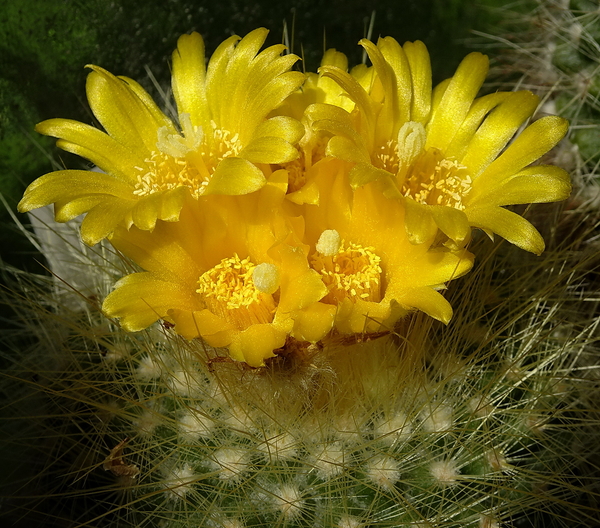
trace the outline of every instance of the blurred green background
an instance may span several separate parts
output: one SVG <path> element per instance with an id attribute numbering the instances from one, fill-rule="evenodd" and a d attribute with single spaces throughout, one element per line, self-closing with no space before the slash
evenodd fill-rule
<path id="1" fill-rule="evenodd" d="M 0 0 L 0 190 L 13 211 L 27 183 L 53 169 L 52 160 L 68 168 L 86 167 L 85 162 L 56 149 L 52 139 L 39 136 L 32 130 L 36 122 L 53 117 L 63 117 L 94 123 L 85 99 L 85 64 L 99 64 L 115 74 L 124 74 L 141 82 L 155 96 L 159 97 L 148 75 L 148 69 L 163 87 L 168 85 L 170 56 L 180 34 L 196 30 L 204 36 L 208 54 L 224 39 L 233 34 L 243 35 L 261 25 L 271 29 L 268 44 L 281 42 L 285 23 L 293 39 L 293 52 L 303 56 L 306 71 L 315 71 L 325 47 L 334 47 L 346 53 L 352 65 L 362 60 L 362 52 L 356 42 L 366 34 L 374 10 L 375 16 L 372 37 L 391 35 L 401 42 L 422 39 L 430 49 L 436 81 L 451 75 L 459 61 L 470 50 L 467 41 L 474 30 L 493 32 L 503 17 L 503 6 L 515 5 L 505 0 L 481 0 L 477 3 L 467 0 L 385 0 L 370 2 L 363 0 L 300 0 L 289 2 L 226 0 L 221 2 L 210 0 Z M 7 263 L 34 271 L 40 271 L 23 236 L 17 233 L 7 211 L 0 207 L 0 257 Z"/>

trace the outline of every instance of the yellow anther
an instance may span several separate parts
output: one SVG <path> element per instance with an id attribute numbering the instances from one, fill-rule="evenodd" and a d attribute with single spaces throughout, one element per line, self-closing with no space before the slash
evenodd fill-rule
<path id="1" fill-rule="evenodd" d="M 319 272 L 324 283 L 328 289 L 328 294 L 321 300 L 327 303 L 336 304 L 347 298 L 354 300 L 360 299 L 377 302 L 381 301 L 380 289 L 381 275 L 382 271 L 380 265 L 381 260 L 372 247 L 364 247 L 350 242 L 346 248 L 343 241 L 341 241 L 337 253 L 328 255 L 320 252 L 317 245 L 318 253 L 313 256 L 311 260 L 312 267 Z"/>
<path id="2" fill-rule="evenodd" d="M 415 160 L 406 177 L 402 190 L 403 195 L 411 198 L 420 203 L 427 205 L 442 205 L 451 207 L 461 210 L 465 209 L 462 203 L 463 198 L 470 192 L 472 180 L 468 173 L 468 169 L 453 159 L 444 158 L 439 150 L 433 148 L 424 152 Z"/>
<path id="3" fill-rule="evenodd" d="M 225 259 L 199 277 L 197 293 L 201 294 L 204 303 L 209 310 L 235 325 L 238 329 L 242 330 L 253 324 L 271 323 L 275 309 L 275 303 L 272 296 L 259 289 L 255 283 L 253 276 L 257 267 L 247 258 L 241 260 L 237 254 L 232 257 Z"/>
<path id="4" fill-rule="evenodd" d="M 150 157 L 145 160 L 147 167 L 135 167 L 139 172 L 133 193 L 138 196 L 146 196 L 157 192 L 169 190 L 184 186 L 188 187 L 193 197 L 197 198 L 203 194 L 208 183 L 218 164 L 225 158 L 237 156 L 242 149 L 238 134 L 233 134 L 226 130 L 217 128 L 215 123 L 211 121 L 212 129 L 208 138 L 203 132 L 201 127 L 194 127 L 188 114 L 181 114 L 180 119 L 184 135 L 174 134 L 169 134 L 166 127 L 161 127 L 157 133 L 157 150 L 151 152 Z"/>

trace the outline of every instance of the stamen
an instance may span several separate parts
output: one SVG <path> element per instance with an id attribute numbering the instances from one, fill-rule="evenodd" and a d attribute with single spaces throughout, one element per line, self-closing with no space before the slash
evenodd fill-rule
<path id="1" fill-rule="evenodd" d="M 398 154 L 398 143 L 394 140 L 389 140 L 377 150 L 374 157 L 373 164 L 377 167 L 395 175 L 398 173 L 401 163 Z"/>
<path id="2" fill-rule="evenodd" d="M 318 253 L 312 257 L 311 262 L 314 269 L 321 274 L 324 283 L 330 292 L 321 300 L 327 303 L 336 304 L 347 298 L 355 300 L 361 299 L 367 301 L 379 302 L 381 298 L 380 291 L 381 287 L 380 280 L 382 269 L 380 265 L 381 260 L 372 247 L 364 247 L 351 242 L 346 248 L 341 240 L 337 253 L 328 255 L 322 252 L 317 248 Z M 340 235 L 334 230 L 323 232 L 319 240 L 319 244 L 325 233 L 333 233 L 336 235 L 325 235 L 334 238 Z"/>
<path id="3" fill-rule="evenodd" d="M 139 172 L 133 193 L 138 196 L 146 196 L 154 193 L 173 189 L 184 186 L 189 188 L 193 197 L 197 198 L 203 194 L 207 185 L 218 164 L 225 158 L 237 156 L 242 149 L 238 134 L 233 134 L 226 130 L 217 128 L 216 123 L 211 122 L 212 134 L 206 136 L 201 127 L 193 127 L 189 114 L 181 114 L 180 119 L 183 135 L 175 134 L 169 134 L 166 127 L 159 128 L 157 132 L 157 150 L 151 152 L 150 157 L 145 160 L 146 167 L 135 167 Z"/>
<path id="4" fill-rule="evenodd" d="M 442 153 L 437 149 L 431 148 L 420 156 L 414 163 L 406 177 L 402 190 L 403 195 L 411 198 L 420 203 L 427 205 L 442 205 L 451 207 L 461 210 L 465 209 L 462 200 L 470 192 L 472 181 L 467 168 L 455 160 L 443 157 Z"/>
<path id="5" fill-rule="evenodd" d="M 275 303 L 271 295 L 263 292 L 256 286 L 253 276 L 257 267 L 247 258 L 241 260 L 236 253 L 234 256 L 223 260 L 217 265 L 206 272 L 199 279 L 197 293 L 201 294 L 206 307 L 212 312 L 233 324 L 240 330 L 246 329 L 253 324 L 261 324 L 271 322 L 275 311 Z"/>

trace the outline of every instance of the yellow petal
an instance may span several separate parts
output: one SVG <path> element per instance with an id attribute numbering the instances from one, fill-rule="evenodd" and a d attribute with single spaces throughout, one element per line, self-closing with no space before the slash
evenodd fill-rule
<path id="1" fill-rule="evenodd" d="M 116 283 L 115 290 L 108 295 L 103 303 L 102 310 L 109 317 L 120 318 L 120 325 L 128 331 L 139 331 L 149 326 L 167 314 L 168 310 L 176 306 L 180 308 L 194 308 L 195 304 L 191 300 L 189 294 L 177 284 L 160 280 L 149 273 L 136 273 L 125 277 Z"/>
<path id="2" fill-rule="evenodd" d="M 269 324 L 258 324 L 252 326 L 236 335 L 233 341 L 229 347 L 229 352 L 231 357 L 239 361 L 244 361 L 249 365 L 253 367 L 259 367 L 264 366 L 264 360 L 275 356 L 274 350 L 281 347 L 285 344 L 286 334 L 278 330 Z"/>
<path id="3" fill-rule="evenodd" d="M 135 166 L 143 165 L 143 157 L 139 157 L 135 153 L 125 147 L 103 132 L 90 126 L 76 121 L 65 119 L 50 119 L 37 124 L 35 129 L 38 133 L 59 138 L 57 144 L 60 148 L 89 160 L 104 171 L 108 172 L 122 180 L 133 184 L 136 180 L 132 175 Z"/>
<path id="4" fill-rule="evenodd" d="M 261 123 L 257 128 L 254 134 L 254 138 L 263 137 L 278 137 L 292 144 L 298 143 L 303 136 L 305 132 L 304 126 L 298 120 L 284 116 L 276 116 Z"/>
<path id="5" fill-rule="evenodd" d="M 336 307 L 333 305 L 317 302 L 306 309 L 292 314 L 294 320 L 293 335 L 296 339 L 312 342 L 316 342 L 321 340 L 331 331 L 335 319 Z"/>
<path id="6" fill-rule="evenodd" d="M 176 133 L 172 124 L 164 117 L 157 121 L 156 117 L 158 109 L 151 110 L 147 107 L 146 102 L 141 100 L 125 81 L 116 77 L 105 70 L 96 66 L 89 66 L 93 71 L 88 75 L 86 87 L 89 103 L 94 114 L 108 133 L 118 142 L 131 149 L 137 149 L 148 153 L 156 149 L 157 131 L 161 126 L 167 126 L 172 134 Z"/>
<path id="7" fill-rule="evenodd" d="M 81 225 L 81 238 L 87 244 L 92 246 L 110 235 L 126 213 L 131 207 L 131 202 L 116 199 L 96 205 L 88 212 Z"/>
<path id="8" fill-rule="evenodd" d="M 424 287 L 407 291 L 398 301 L 406 306 L 420 310 L 432 317 L 446 324 L 450 322 L 453 312 L 450 304 L 440 293 L 429 287 Z"/>
<path id="9" fill-rule="evenodd" d="M 568 127 L 568 123 L 565 119 L 555 116 L 548 116 L 540 119 L 526 128 L 508 147 L 473 183 L 473 191 L 481 192 L 487 187 L 493 187 L 499 184 L 502 180 L 515 174 L 525 167 L 538 159 L 556 145 L 566 134 Z"/>
<path id="10" fill-rule="evenodd" d="M 99 194 L 132 199 L 132 190 L 129 185 L 118 180 L 110 175 L 98 172 L 74 170 L 64 170 L 50 173 L 39 178 L 30 184 L 26 190 L 18 206 L 19 212 L 26 212 L 59 201 L 65 202 L 78 197 Z"/>
<path id="11" fill-rule="evenodd" d="M 451 79 L 428 125 L 428 132 L 426 148 L 435 147 L 443 151 L 450 143 L 466 117 L 473 102 L 487 75 L 489 63 L 487 56 L 474 52 L 463 59 L 454 75 Z"/>
<path id="12" fill-rule="evenodd" d="M 414 42 L 406 42 L 403 46 L 403 48 L 409 63 L 412 80 L 413 95 L 411 105 L 411 113 L 410 120 L 416 122 L 425 123 L 429 117 L 431 110 L 432 80 L 431 64 L 428 51 L 425 45 L 419 40 Z"/>
<path id="13" fill-rule="evenodd" d="M 333 66 L 321 66 L 318 71 L 324 76 L 331 78 L 337 82 L 347 93 L 350 98 L 358 105 L 364 114 L 366 127 L 368 131 L 366 136 L 371 136 L 373 131 L 375 118 L 373 104 L 367 93 L 354 77 L 342 70 Z"/>
<path id="14" fill-rule="evenodd" d="M 412 74 L 407 56 L 404 50 L 393 37 L 384 37 L 379 39 L 377 45 L 386 60 L 393 70 L 395 79 L 395 98 L 391 106 L 397 114 L 395 117 L 396 122 L 394 128 L 398 128 L 399 124 L 412 120 L 411 111 L 413 95 Z"/>
<path id="15" fill-rule="evenodd" d="M 532 224 L 517 214 L 500 207 L 480 207 L 474 208 L 466 209 L 466 213 L 470 223 L 474 226 L 491 231 L 501 236 L 511 243 L 520 248 L 538 255 L 542 253 L 545 247 L 544 240 Z"/>
<path id="16" fill-rule="evenodd" d="M 564 200 L 570 195 L 572 188 L 569 175 L 565 170 L 554 166 L 534 166 L 525 169 L 514 176 L 505 180 L 494 189 L 490 189 L 486 195 L 478 197 L 473 203 L 478 207 L 485 206 L 499 206 L 532 203 L 544 203 Z"/>
<path id="17" fill-rule="evenodd" d="M 57 201 L 54 206 L 55 216 L 55 220 L 58 222 L 67 222 L 82 214 L 86 213 L 94 207 L 105 202 L 110 201 L 110 197 L 103 195 L 91 195 L 87 196 L 79 197 L 65 201 Z"/>
<path id="18" fill-rule="evenodd" d="M 385 295 L 391 299 L 400 300 L 405 291 L 411 288 L 437 286 L 442 285 L 467 273 L 472 267 L 475 256 L 465 249 L 451 251 L 445 248 L 426 251 L 427 246 L 413 246 L 412 250 L 404 251 L 403 259 L 388 263 L 389 282 Z"/>
<path id="19" fill-rule="evenodd" d="M 433 116 L 439 107 L 445 93 L 449 85 L 453 78 L 448 78 L 438 84 L 434 88 L 432 92 L 431 105 L 431 115 Z"/>
<path id="20" fill-rule="evenodd" d="M 253 163 L 274 164 L 286 163 L 294 160 L 298 158 L 299 154 L 298 150 L 289 143 L 283 139 L 278 137 L 260 137 L 253 140 L 239 153 L 239 157 L 247 160 Z"/>
<path id="21" fill-rule="evenodd" d="M 538 106 L 539 98 L 531 92 L 522 91 L 513 93 L 491 112 L 479 128 L 468 146 L 461 163 L 468 167 L 470 176 L 474 179 L 480 175 L 501 152 L 526 119 L 530 117 Z"/>
<path id="22" fill-rule="evenodd" d="M 161 203 L 164 193 L 162 192 L 157 192 L 152 194 L 142 197 L 131 211 L 132 216 L 132 220 L 135 226 L 143 230 L 150 230 L 154 229 L 160 211 Z"/>
<path id="23" fill-rule="evenodd" d="M 345 161 L 353 163 L 357 163 L 370 164 L 370 158 L 367 152 L 359 147 L 353 140 L 340 136 L 334 136 L 328 142 L 326 151 L 326 155 Z"/>
<path id="24" fill-rule="evenodd" d="M 210 110 L 210 115 L 219 126 L 224 126 L 223 123 L 226 116 L 226 109 L 230 102 L 230 95 L 224 90 L 230 90 L 231 80 L 228 80 L 226 76 L 227 65 L 234 51 L 236 43 L 240 40 L 240 36 L 234 35 L 222 42 L 217 48 L 211 57 L 207 67 L 206 78 L 206 95 Z"/>
<path id="25" fill-rule="evenodd" d="M 222 160 L 217 167 L 205 189 L 205 194 L 241 195 L 253 192 L 261 188 L 266 182 L 264 174 L 253 164 L 247 160 L 241 158 L 231 157 Z"/>
<path id="26" fill-rule="evenodd" d="M 207 103 L 204 83 L 206 75 L 204 41 L 198 33 L 194 32 L 189 35 L 183 35 L 178 39 L 177 48 L 173 53 L 172 59 L 173 63 L 172 84 L 173 93 L 177 106 L 178 114 L 186 113 L 190 115 L 193 126 L 201 126 L 205 128 L 210 127 L 210 116 Z"/>
<path id="27" fill-rule="evenodd" d="M 343 334 L 359 334 L 377 332 L 382 330 L 382 323 L 390 316 L 390 303 L 385 300 L 379 303 L 360 300 L 352 303 L 349 299 L 345 299 L 338 307 L 335 322 L 336 329 Z"/>
<path id="28" fill-rule="evenodd" d="M 353 189 L 356 189 L 374 181 L 380 181 L 384 190 L 385 190 L 386 195 L 399 196 L 399 191 L 395 183 L 394 175 L 382 169 L 379 169 L 368 163 L 359 163 L 351 169 L 349 176 L 349 181 Z"/>
<path id="29" fill-rule="evenodd" d="M 168 314 L 175 324 L 175 329 L 177 333 L 188 339 L 193 339 L 201 336 L 209 345 L 216 347 L 224 347 L 229 345 L 232 341 L 237 331 L 232 325 L 214 314 L 207 309 L 193 312 L 188 310 L 170 309 Z"/>
<path id="30" fill-rule="evenodd" d="M 446 156 L 461 160 L 471 141 L 478 130 L 482 122 L 486 118 L 490 111 L 507 99 L 512 94 L 509 92 L 499 92 L 480 97 L 475 101 L 457 133 L 445 152 Z"/>
<path id="31" fill-rule="evenodd" d="M 185 185 L 177 188 L 166 191 L 160 203 L 159 215 L 158 218 L 165 221 L 173 222 L 179 219 L 181 210 L 184 206 L 184 202 L 189 195 L 189 189 Z"/>
<path id="32" fill-rule="evenodd" d="M 408 197 L 404 199 L 405 209 L 405 228 L 409 239 L 412 244 L 418 244 L 431 243 L 437 231 L 437 227 L 429 207 L 425 205 L 416 202 L 411 198 Z"/>
<path id="33" fill-rule="evenodd" d="M 433 205 L 429 208 L 434 220 L 437 225 L 446 236 L 460 245 L 469 238 L 470 232 L 470 228 L 467 217 L 464 212 L 451 207 Z"/>

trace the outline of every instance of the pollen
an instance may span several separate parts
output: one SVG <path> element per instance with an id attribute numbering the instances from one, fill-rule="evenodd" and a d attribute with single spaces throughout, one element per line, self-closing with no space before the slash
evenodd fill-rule
<path id="1" fill-rule="evenodd" d="M 189 188 L 192 196 L 196 198 L 202 195 L 218 165 L 223 159 L 237 156 L 243 147 L 237 133 L 233 134 L 227 130 L 218 128 L 215 122 L 211 122 L 212 134 L 204 134 L 201 127 L 192 127 L 189 117 L 184 114 L 180 118 L 183 130 L 182 135 L 176 134 L 168 134 L 166 127 L 161 127 L 158 131 L 157 150 L 151 152 L 143 167 L 135 167 L 138 172 L 133 194 L 141 197 L 164 191 L 172 190 L 184 186 Z"/>
<path id="2" fill-rule="evenodd" d="M 321 236 L 317 245 L 318 253 L 311 258 L 312 267 L 321 275 L 322 280 L 328 289 L 328 293 L 321 301 L 335 305 L 347 297 L 355 301 L 359 299 L 378 302 L 382 299 L 380 294 L 382 269 L 380 265 L 381 260 L 372 247 L 364 247 L 351 242 L 346 247 L 343 240 L 339 244 L 337 253 L 331 254 L 324 254 L 319 251 L 319 245 L 327 253 L 331 253 L 335 236 L 327 236 L 329 244 L 321 244 L 323 236 L 329 231 L 325 231 Z M 337 234 L 336 230 L 331 232 Z"/>
<path id="3" fill-rule="evenodd" d="M 202 294 L 203 301 L 207 308 L 215 314 L 235 325 L 236 329 L 243 330 L 254 324 L 271 323 L 275 309 L 275 302 L 272 295 L 265 293 L 258 288 L 253 278 L 256 267 L 248 258 L 242 259 L 236 254 L 232 257 L 223 259 L 220 263 L 203 274 L 199 279 L 197 293 Z"/>
<path id="4" fill-rule="evenodd" d="M 467 168 L 454 159 L 444 158 L 439 149 L 431 148 L 423 153 L 413 164 L 407 175 L 402 188 L 402 194 L 413 199 L 419 203 L 426 205 L 440 205 L 452 207 L 460 210 L 464 210 L 463 200 L 471 190 L 472 180 Z"/>

